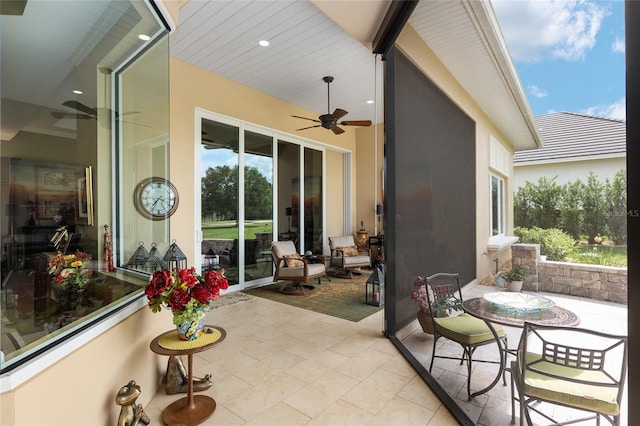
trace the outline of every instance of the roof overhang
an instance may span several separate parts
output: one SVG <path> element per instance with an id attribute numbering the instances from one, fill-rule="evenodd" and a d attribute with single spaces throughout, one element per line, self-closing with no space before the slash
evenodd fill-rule
<path id="1" fill-rule="evenodd" d="M 478 1 L 452 0 L 448 1 L 421 1 L 408 22 L 450 72 L 495 125 L 505 136 L 516 151 L 537 148 L 543 145 L 535 120 L 510 55 L 490 1 L 486 0 Z"/>

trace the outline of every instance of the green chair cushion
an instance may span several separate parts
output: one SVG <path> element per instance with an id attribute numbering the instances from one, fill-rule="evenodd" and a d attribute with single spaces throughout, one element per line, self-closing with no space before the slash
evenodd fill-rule
<path id="1" fill-rule="evenodd" d="M 491 340 L 495 340 L 493 335 L 485 322 L 466 313 L 452 317 L 434 318 L 434 325 L 437 332 L 443 336 L 466 345 L 473 345 L 485 342 Z M 499 337 L 503 337 L 506 333 L 501 326 L 493 325 Z"/>
<path id="2" fill-rule="evenodd" d="M 598 386 L 597 384 L 613 384 L 612 380 L 602 371 L 594 370 L 587 370 L 555 364 L 547 361 L 542 361 L 530 367 L 538 371 L 550 373 L 558 376 L 592 382 L 594 384 L 583 384 L 546 376 L 527 369 L 524 376 L 525 393 L 531 396 L 548 400 L 554 401 L 574 407 L 617 416 L 621 410 L 617 401 L 618 388 Z M 526 356 L 527 364 L 542 358 L 541 355 L 527 352 Z"/>

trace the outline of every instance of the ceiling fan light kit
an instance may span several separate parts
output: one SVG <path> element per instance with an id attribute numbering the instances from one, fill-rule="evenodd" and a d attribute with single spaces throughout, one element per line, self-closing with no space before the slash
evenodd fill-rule
<path id="1" fill-rule="evenodd" d="M 324 76 L 323 80 L 327 85 L 327 114 L 320 115 L 317 120 L 295 115 L 291 115 L 292 117 L 311 121 L 319 124 L 298 129 L 298 131 L 314 128 L 321 127 L 331 130 L 334 134 L 338 135 L 346 132 L 341 128 L 337 126 L 354 126 L 367 127 L 373 123 L 369 120 L 360 120 L 338 121 L 349 113 L 345 110 L 340 108 L 336 108 L 333 113 L 330 113 L 330 84 L 335 79 L 331 76 Z"/>

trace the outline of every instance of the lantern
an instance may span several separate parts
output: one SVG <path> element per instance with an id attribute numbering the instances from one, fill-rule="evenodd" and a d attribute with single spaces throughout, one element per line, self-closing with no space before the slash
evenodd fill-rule
<path id="1" fill-rule="evenodd" d="M 187 257 L 178 246 L 175 239 L 173 240 L 166 253 L 164 257 L 168 269 L 178 272 L 181 269 L 187 269 Z"/>
<path id="2" fill-rule="evenodd" d="M 219 257 L 213 252 L 212 248 L 209 248 L 208 252 L 205 254 L 204 258 L 204 262 L 203 269 L 208 271 L 212 270 L 216 270 L 220 269 L 219 264 Z"/>
<path id="3" fill-rule="evenodd" d="M 380 264 L 376 266 L 366 282 L 365 293 L 365 303 L 376 306 L 384 306 L 384 264 Z"/>

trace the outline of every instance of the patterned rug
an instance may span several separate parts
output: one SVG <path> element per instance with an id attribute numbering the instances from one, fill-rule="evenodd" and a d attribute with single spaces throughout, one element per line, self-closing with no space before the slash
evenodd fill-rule
<path id="1" fill-rule="evenodd" d="M 283 286 L 283 282 L 275 283 L 267 286 L 249 290 L 245 290 L 245 293 L 255 296 L 260 297 L 351 321 L 357 322 L 379 311 L 383 308 L 365 303 L 365 283 L 371 271 L 363 271 L 362 275 L 358 276 L 354 275 L 353 279 L 337 277 L 330 274 L 330 282 L 322 277 L 320 286 L 313 280 L 315 290 L 311 291 L 305 291 L 305 295 L 299 294 L 284 294 L 278 291 Z"/>

